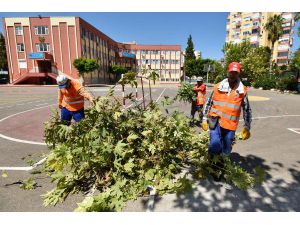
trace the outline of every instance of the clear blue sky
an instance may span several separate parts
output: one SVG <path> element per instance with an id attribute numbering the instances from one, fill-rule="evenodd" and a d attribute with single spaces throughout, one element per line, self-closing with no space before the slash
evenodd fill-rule
<path id="1" fill-rule="evenodd" d="M 226 18 L 228 13 L 222 13 L 218 12 L 214 13 L 210 12 L 188 13 L 105 13 L 101 12 L 97 13 L 88 13 L 78 12 L 54 13 L 0 13 L 0 17 L 21 17 L 36 16 L 40 14 L 43 16 L 79 16 L 115 40 L 121 42 L 126 42 L 135 41 L 140 44 L 178 44 L 182 45 L 182 50 L 186 49 L 187 38 L 190 33 L 193 39 L 195 49 L 202 51 L 202 58 L 210 58 L 219 59 L 223 57 L 223 54 L 221 50 L 225 42 L 226 28 Z M 293 51 L 300 46 L 300 39 L 294 34 L 294 42 Z M 2 32 L 3 28 L 1 18 L 0 25 L 0 31 Z M 296 27 L 300 26 L 298 22 Z"/>

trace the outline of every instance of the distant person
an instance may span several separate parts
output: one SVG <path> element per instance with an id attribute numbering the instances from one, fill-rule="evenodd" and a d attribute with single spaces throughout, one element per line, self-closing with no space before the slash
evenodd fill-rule
<path id="1" fill-rule="evenodd" d="M 250 138 L 250 127 L 252 119 L 252 115 L 247 93 L 247 88 L 242 83 L 239 77 L 241 69 L 240 63 L 236 62 L 229 63 L 228 72 L 228 78 L 215 85 L 213 90 L 204 107 L 204 117 L 202 125 L 202 130 L 208 130 L 208 125 L 210 129 L 210 143 L 208 151 L 211 160 L 214 155 L 229 156 L 232 150 L 232 145 L 235 139 L 235 133 L 237 129 L 242 108 L 243 109 L 244 127 L 242 130 L 242 136 L 243 140 Z M 216 169 L 220 169 L 224 166 L 222 162 Z"/>
<path id="2" fill-rule="evenodd" d="M 59 75 L 56 80 L 59 88 L 58 95 L 58 105 L 61 110 L 61 121 L 67 122 L 69 125 L 72 119 L 72 118 L 77 122 L 84 118 L 84 99 L 88 99 L 91 103 L 94 99 L 94 98 L 84 87 L 79 81 L 69 79 L 67 76 L 63 75 Z"/>
<path id="3" fill-rule="evenodd" d="M 203 78 L 201 77 L 197 77 L 197 83 L 193 88 L 192 90 L 196 93 L 196 100 L 192 102 L 191 109 L 191 126 L 194 126 L 194 118 L 197 111 L 199 114 L 199 127 L 202 122 L 203 116 L 203 106 L 205 103 L 206 86 L 205 85 L 203 82 Z"/>

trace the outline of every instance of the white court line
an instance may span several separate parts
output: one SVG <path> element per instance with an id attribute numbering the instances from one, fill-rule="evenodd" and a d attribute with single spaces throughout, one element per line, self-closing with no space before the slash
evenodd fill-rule
<path id="1" fill-rule="evenodd" d="M 156 101 L 157 103 L 158 101 L 164 92 L 165 92 L 166 88 L 164 88 L 164 89 L 159 96 Z"/>
<path id="2" fill-rule="evenodd" d="M 280 115 L 278 116 L 268 116 L 254 117 L 251 119 L 254 120 L 265 119 L 272 118 L 276 118 L 291 117 L 299 117 L 300 115 Z M 243 119 L 238 120 L 241 121 L 243 121 Z"/>
<path id="3" fill-rule="evenodd" d="M 286 128 L 289 130 L 295 133 L 300 134 L 300 128 Z"/>
<path id="4" fill-rule="evenodd" d="M 32 170 L 38 166 L 44 163 L 47 159 L 47 157 L 46 157 L 42 159 L 36 163 L 31 166 L 27 167 L 0 167 L 0 170 L 5 171 L 28 171 Z"/>
<path id="5" fill-rule="evenodd" d="M 34 142 L 20 139 L 16 139 L 11 137 L 9 137 L 0 133 L 0 137 L 4 139 L 6 139 L 12 141 L 24 143 L 28 144 L 45 145 L 47 145 L 43 142 Z M 54 105 L 56 104 L 51 104 L 49 105 L 40 107 L 31 109 L 24 111 L 13 114 L 1 119 L 0 122 L 0 123 L 7 119 L 8 119 L 17 115 L 21 114 L 35 110 L 47 107 Z"/>
<path id="6" fill-rule="evenodd" d="M 0 137 L 4 139 L 12 141 L 17 142 L 28 144 L 41 145 L 46 146 L 46 143 L 40 142 L 29 141 L 20 139 L 13 138 L 8 136 L 6 136 L 0 133 Z"/>
<path id="7" fill-rule="evenodd" d="M 42 104 L 38 104 L 35 106 L 40 106 L 48 104 L 49 103 L 40 103 Z"/>
<path id="8" fill-rule="evenodd" d="M 124 108 L 127 109 L 131 107 L 134 103 L 133 103 L 128 106 Z M 139 101 L 143 99 L 144 98 L 142 97 L 138 99 L 135 101 Z M 146 97 L 150 94 L 146 94 L 144 97 Z"/>

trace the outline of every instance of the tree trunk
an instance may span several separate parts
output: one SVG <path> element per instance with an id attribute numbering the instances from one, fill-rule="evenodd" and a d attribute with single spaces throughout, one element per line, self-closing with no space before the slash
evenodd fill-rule
<path id="1" fill-rule="evenodd" d="M 143 82 L 143 78 L 141 77 L 142 93 L 143 99 L 143 105 L 145 111 L 145 102 L 144 93 Z"/>
<path id="2" fill-rule="evenodd" d="M 272 43 L 271 54 L 270 60 L 269 73 L 269 77 L 271 77 L 272 73 L 272 61 L 274 50 L 274 44 L 276 43 Z"/>
<path id="3" fill-rule="evenodd" d="M 151 87 L 150 78 L 149 80 L 149 86 L 150 98 L 150 102 L 152 102 L 152 94 Z"/>
<path id="4" fill-rule="evenodd" d="M 125 85 L 122 85 L 122 94 L 123 102 L 123 106 L 125 106 Z"/>

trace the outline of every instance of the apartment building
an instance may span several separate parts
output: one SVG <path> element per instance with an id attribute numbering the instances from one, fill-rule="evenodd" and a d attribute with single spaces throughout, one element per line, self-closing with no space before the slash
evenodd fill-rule
<path id="1" fill-rule="evenodd" d="M 291 50 L 293 43 L 293 28 L 295 24 L 294 19 L 294 13 L 290 12 L 276 12 L 278 13 L 270 12 L 230 12 L 227 18 L 226 33 L 226 42 L 239 43 L 247 39 L 250 41 L 253 47 L 260 46 L 267 46 L 271 48 L 271 43 L 268 39 L 268 32 L 264 28 L 264 26 L 267 22 L 270 17 L 276 14 L 281 14 L 284 20 L 282 24 L 283 29 L 283 33 L 279 40 L 275 43 L 274 50 L 272 58 L 278 65 L 284 65 L 288 64 L 289 59 Z"/>
<path id="2" fill-rule="evenodd" d="M 40 16 L 36 17 L 8 18 L 3 18 L 4 33 L 5 37 L 9 68 L 10 80 L 10 84 L 53 84 L 57 75 L 64 74 L 78 79 L 78 71 L 74 68 L 73 63 L 74 59 L 82 57 L 96 59 L 100 66 L 98 70 L 85 75 L 84 79 L 87 84 L 110 83 L 115 83 L 119 78 L 110 73 L 110 67 L 115 64 L 121 65 L 132 71 L 140 71 L 142 67 L 150 67 L 159 71 L 161 81 L 177 82 L 180 76 L 181 56 L 181 45 L 142 45 L 117 42 L 81 18 L 79 17 L 45 17 Z"/>

